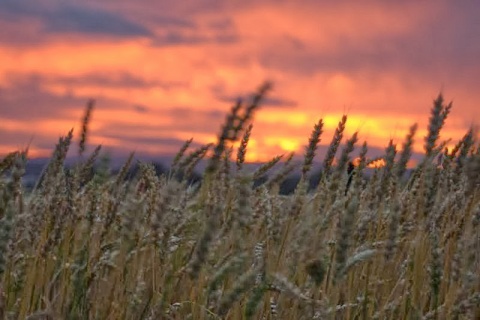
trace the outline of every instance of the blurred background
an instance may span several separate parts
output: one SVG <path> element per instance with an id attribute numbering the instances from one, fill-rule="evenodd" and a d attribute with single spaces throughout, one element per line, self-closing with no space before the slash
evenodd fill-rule
<path id="1" fill-rule="evenodd" d="M 421 152 L 433 99 L 442 91 L 447 103 L 453 100 L 453 108 L 441 138 L 452 138 L 452 145 L 473 125 L 479 122 L 480 89 L 480 1 L 416 1 L 353 1 L 349 3 L 334 1 L 220 1 L 206 0 L 184 1 L 105 1 L 0 0 L 0 155 L 30 145 L 30 156 L 36 158 L 48 157 L 59 137 L 73 127 L 79 132 L 81 119 L 88 98 L 97 100 L 91 123 L 89 145 L 102 144 L 114 158 L 124 158 L 131 151 L 144 158 L 171 157 L 187 139 L 194 137 L 193 147 L 214 141 L 225 116 L 237 98 L 254 92 L 264 80 L 272 81 L 274 86 L 262 108 L 257 112 L 247 155 L 247 162 L 265 161 L 276 155 L 294 151 L 301 155 L 315 121 L 324 118 L 325 128 L 321 144 L 328 145 L 339 120 L 344 113 L 348 114 L 346 138 L 358 130 L 361 142 L 368 140 L 372 153 L 381 153 L 391 138 L 400 146 L 411 124 L 419 122 L 415 151 Z"/>

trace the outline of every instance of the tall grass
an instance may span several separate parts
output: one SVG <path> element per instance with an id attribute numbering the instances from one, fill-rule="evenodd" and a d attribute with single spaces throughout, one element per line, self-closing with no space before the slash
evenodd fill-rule
<path id="1" fill-rule="evenodd" d="M 59 140 L 49 164 L 35 189 L 27 194 L 21 183 L 27 152 L 13 152 L 0 161 L 0 319 L 13 319 L 480 319 L 480 149 L 470 130 L 453 153 L 445 152 L 439 143 L 440 131 L 451 108 L 444 105 L 442 95 L 435 100 L 425 141 L 425 158 L 409 177 L 406 173 L 417 126 L 412 126 L 399 154 L 392 142 L 386 147 L 383 167 L 377 168 L 370 179 L 364 179 L 368 147 L 363 142 L 355 170 L 346 169 L 358 139 L 356 133 L 345 143 L 337 160 L 335 156 L 343 135 L 347 117 L 341 119 L 323 163 L 324 173 L 318 185 L 309 192 L 305 182 L 322 134 L 322 120 L 315 124 L 305 152 L 301 182 L 291 196 L 278 195 L 279 185 L 295 166 L 290 155 L 274 175 L 271 171 L 283 158 L 276 157 L 255 172 L 249 172 L 243 165 L 251 131 L 250 120 L 270 87 L 265 84 L 247 105 L 240 100 L 228 116 L 215 146 L 207 145 L 187 154 L 191 141 L 187 141 L 176 157 L 170 174 L 158 176 L 151 164 L 142 163 L 136 177 L 126 180 L 126 174 L 133 160 L 133 154 L 117 175 L 109 175 L 107 168 L 92 173 L 100 148 L 71 168 L 64 167 L 65 156 L 72 142 L 72 132 Z M 208 155 L 209 159 L 201 184 L 191 185 L 188 180 L 196 164 Z M 94 104 L 90 101 L 83 121 L 78 154 L 84 154 L 87 129 Z M 244 134 L 237 155 L 236 170 L 230 170 L 231 143 Z M 254 187 L 254 180 L 269 174 L 268 182 Z"/>

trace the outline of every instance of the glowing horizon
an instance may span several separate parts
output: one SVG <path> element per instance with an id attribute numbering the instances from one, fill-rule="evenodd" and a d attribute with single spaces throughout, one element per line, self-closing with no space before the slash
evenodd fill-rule
<path id="1" fill-rule="evenodd" d="M 156 2 L 157 10 L 152 9 L 152 1 L 111 1 L 68 4 L 54 0 L 43 0 L 36 2 L 5 0 L 0 3 L 0 27 L 5 31 L 0 38 L 0 156 L 30 144 L 31 157 L 49 156 L 58 138 L 73 127 L 78 128 L 86 102 L 90 97 L 97 101 L 91 124 L 89 144 L 99 144 L 123 154 L 134 150 L 143 155 L 170 155 L 178 150 L 185 140 L 193 137 L 196 146 L 216 141 L 220 127 L 236 98 L 249 96 L 265 80 L 273 81 L 274 88 L 255 116 L 247 161 L 266 161 L 277 155 L 294 151 L 301 154 L 315 122 L 322 118 L 325 123 L 320 145 L 328 145 L 342 114 L 348 115 L 345 138 L 359 130 L 359 144 L 366 139 L 371 147 L 383 150 L 392 138 L 399 148 L 412 123 L 419 124 L 414 150 L 421 153 L 433 99 L 442 91 L 446 102 L 453 100 L 453 108 L 442 131 L 442 138 L 451 138 L 453 144 L 480 120 L 477 103 L 479 99 L 480 65 L 477 58 L 480 54 L 480 29 L 474 13 L 480 6 L 474 3 L 458 5 L 438 1 L 434 7 L 426 3 L 411 2 L 403 5 L 378 1 L 344 4 L 331 1 L 306 1 L 301 5 L 293 1 L 248 1 L 237 4 L 227 1 L 219 5 L 206 0 L 187 1 L 188 5 L 164 1 Z"/>

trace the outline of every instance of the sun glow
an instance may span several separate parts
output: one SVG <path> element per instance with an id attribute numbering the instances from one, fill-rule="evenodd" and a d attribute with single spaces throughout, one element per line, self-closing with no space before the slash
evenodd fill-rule
<path id="1" fill-rule="evenodd" d="M 0 5 L 12 19 L 0 19 L 0 63 L 0 154 L 14 145 L 26 145 L 32 136 L 31 154 L 42 154 L 48 145 L 54 146 L 59 136 L 74 126 L 76 134 L 85 103 L 90 97 L 97 101 L 91 124 L 92 143 L 100 141 L 125 153 L 133 146 L 150 155 L 169 153 L 191 137 L 199 144 L 215 143 L 221 125 L 235 98 L 248 96 L 263 80 L 271 80 L 274 86 L 254 118 L 253 140 L 249 147 L 247 161 L 264 161 L 284 152 L 302 153 L 314 124 L 322 117 L 324 124 L 320 145 L 329 144 L 343 113 L 348 115 L 344 140 L 358 130 L 360 142 L 366 141 L 379 154 L 392 138 L 399 147 L 414 122 L 419 125 L 413 150 L 422 153 L 431 103 L 439 89 L 445 87 L 445 100 L 455 98 L 452 111 L 441 134 L 455 144 L 464 134 L 469 125 L 480 122 L 477 103 L 480 99 L 478 68 L 474 63 L 465 67 L 464 62 L 479 54 L 474 41 L 466 39 L 464 45 L 446 52 L 432 49 L 431 43 L 423 41 L 431 30 L 455 27 L 459 21 L 449 18 L 453 9 L 459 17 L 463 12 L 444 3 L 434 7 L 421 2 L 398 6 L 376 2 L 351 6 L 317 1 L 275 3 L 256 1 L 238 5 L 229 4 L 214 10 L 206 3 L 199 4 L 197 10 L 183 11 L 180 6 L 171 5 L 172 20 L 160 13 L 133 2 L 112 7 L 108 4 L 80 6 L 83 10 L 107 10 L 109 15 L 122 21 L 128 16 L 129 23 L 97 30 L 82 25 L 81 17 L 53 17 L 56 4 L 48 0 L 50 15 L 40 15 L 45 10 Z M 54 18 L 73 19 L 66 30 L 51 29 Z M 457 31 L 450 31 L 440 40 L 445 47 L 451 41 L 460 41 Z M 411 49 L 403 46 L 405 39 L 411 39 L 420 52 L 412 61 Z M 132 22 L 147 32 L 129 34 L 128 29 Z M 35 18 L 26 12 L 39 12 Z M 477 22 L 467 16 L 471 26 Z"/>
<path id="2" fill-rule="evenodd" d="M 385 166 L 386 164 L 385 160 L 382 158 L 371 162 L 366 166 L 369 168 L 381 168 Z"/>

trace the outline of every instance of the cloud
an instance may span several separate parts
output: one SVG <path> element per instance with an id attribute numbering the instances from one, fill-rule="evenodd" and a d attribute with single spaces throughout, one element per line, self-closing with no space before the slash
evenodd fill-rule
<path id="1" fill-rule="evenodd" d="M 297 107 L 298 103 L 297 102 L 293 100 L 276 97 L 267 97 L 262 100 L 261 104 L 262 108 L 293 108 Z M 220 101 L 225 102 L 231 105 L 235 104 L 239 98 L 246 96 L 244 95 L 238 94 L 240 95 L 232 96 L 219 96 L 217 97 L 218 101 Z"/>
<path id="2" fill-rule="evenodd" d="M 228 105 L 232 105 L 236 103 L 239 98 L 247 97 L 246 101 L 244 101 L 248 103 L 251 96 L 251 92 L 243 92 L 237 91 L 233 93 L 227 87 L 225 83 L 218 82 L 214 84 L 209 88 L 215 98 L 219 101 L 227 103 Z M 294 108 L 298 106 L 298 102 L 292 99 L 285 98 L 279 97 L 276 93 L 274 88 L 273 92 L 269 93 L 262 101 L 261 106 L 269 108 Z"/>
<path id="3" fill-rule="evenodd" d="M 178 139 L 166 137 L 151 137 L 130 135 L 128 136 L 122 135 L 108 134 L 104 134 L 103 137 L 114 139 L 118 140 L 127 145 L 135 145 L 139 146 L 152 145 L 159 147 L 167 147 L 180 148 L 185 142 L 185 140 Z M 202 146 L 195 141 L 191 143 L 191 147 L 197 147 Z"/>
<path id="4" fill-rule="evenodd" d="M 221 31 L 228 30 L 233 30 L 235 29 L 235 25 L 232 19 L 228 17 L 222 17 L 217 19 L 216 19 L 207 23 L 208 27 L 212 28 L 212 29 Z"/>
<path id="5" fill-rule="evenodd" d="M 186 35 L 181 33 L 177 31 L 170 31 L 163 35 L 157 36 L 151 44 L 160 46 L 169 45 L 182 45 L 180 44 L 189 45 L 193 45 L 202 44 L 210 40 L 206 37 L 201 35 Z"/>
<path id="6" fill-rule="evenodd" d="M 138 104 L 133 106 L 134 110 L 140 113 L 147 113 L 149 110 L 149 108 L 143 105 L 138 105 Z"/>
<path id="7" fill-rule="evenodd" d="M 87 98 L 78 97 L 72 96 L 67 93 L 61 95 L 57 95 L 47 91 L 42 86 L 41 77 L 32 76 L 19 78 L 12 81 L 8 86 L 0 87 L 0 117 L 27 121 L 35 119 L 47 119 L 59 117 L 71 116 L 71 111 L 75 111 L 84 108 Z"/>
<path id="8" fill-rule="evenodd" d="M 133 119 L 129 119 L 130 121 L 118 121 L 118 118 L 108 122 L 103 122 L 97 131 L 99 135 L 118 136 L 127 136 L 133 133 L 149 136 L 160 136 L 167 137 L 176 133 L 181 132 L 185 135 L 191 135 L 195 136 L 210 133 L 214 137 L 226 116 L 225 112 L 210 110 L 194 110 L 184 107 L 170 107 L 155 111 L 149 108 L 147 117 L 155 119 L 163 118 L 162 122 L 158 121 L 156 122 L 146 123 L 142 121 L 132 121 Z M 138 111 L 143 114 L 148 112 Z"/>
<path id="9" fill-rule="evenodd" d="M 42 82 L 52 84 L 60 84 L 64 86 L 70 86 L 74 87 L 89 86 L 113 88 L 153 88 L 158 87 L 167 90 L 177 87 L 183 87 L 187 85 L 185 82 L 164 81 L 156 80 L 149 80 L 133 74 L 130 72 L 119 72 L 115 73 L 97 72 L 88 73 L 71 76 L 67 76 L 59 74 L 42 75 L 38 74 L 35 77 L 42 78 Z"/>
<path id="10" fill-rule="evenodd" d="M 54 137 L 44 133 L 40 132 L 33 133 L 24 131 L 12 131 L 0 129 L 0 134 L 5 141 L 8 141 L 9 145 L 13 148 L 8 151 L 24 149 L 31 146 L 35 149 L 46 150 L 48 155 L 52 151 L 58 141 L 59 136 L 67 133 L 67 131 Z M 32 150 L 32 148 L 29 149 Z"/>
<path id="11" fill-rule="evenodd" d="M 266 41 L 259 49 L 259 62 L 267 69 L 278 69 L 304 76 L 311 76 L 317 73 L 345 72 L 351 74 L 374 74 L 394 72 L 403 78 L 414 77 L 422 77 L 423 81 L 435 81 L 444 83 L 472 79 L 480 73 L 478 63 L 474 61 L 480 54 L 480 42 L 475 40 L 478 38 L 479 27 L 471 13 L 480 10 L 480 4 L 473 2 L 463 6 L 455 7 L 441 3 L 434 7 L 419 3 L 399 7 L 390 3 L 369 2 L 368 4 L 359 4 L 356 9 L 354 5 L 351 10 L 340 5 L 323 10 L 311 4 L 311 13 L 305 12 L 306 7 L 296 6 L 291 8 L 290 12 L 280 6 L 271 13 L 272 27 L 276 27 L 279 20 L 284 24 L 277 29 L 268 29 L 263 33 L 258 33 L 258 41 Z M 240 29 L 249 34 L 252 25 L 258 25 L 261 15 L 252 11 L 237 21 Z M 314 13 L 320 15 L 315 23 L 310 17 Z"/>
<path id="12" fill-rule="evenodd" d="M 179 29 L 173 30 L 165 30 L 157 34 L 150 43 L 155 46 L 166 46 L 189 45 L 218 44 L 231 44 L 239 42 L 240 38 L 236 32 L 222 29 L 211 32 L 203 32 L 200 30 L 187 31 Z"/>
<path id="13" fill-rule="evenodd" d="M 480 4 L 475 1 L 461 4 L 416 2 L 401 3 L 374 1 L 344 4 L 332 1 L 263 1 L 221 2 L 211 0 L 187 1 L 188 5 L 173 1 L 114 1 L 65 3 L 55 0 L 24 1 L 0 0 L 0 29 L 6 30 L 0 34 L 0 104 L 2 121 L 7 116 L 11 130 L 46 130 L 45 134 L 52 138 L 78 122 L 86 100 L 92 96 L 99 101 L 93 119 L 92 140 L 114 147 L 122 147 L 121 136 L 130 146 L 137 147 L 127 136 L 169 138 L 181 141 L 192 136 L 201 143 L 214 141 L 227 112 L 237 98 L 249 96 L 264 79 L 271 79 L 275 86 L 256 115 L 249 159 L 268 159 L 271 155 L 295 149 L 300 152 L 308 137 L 314 122 L 321 118 L 326 119 L 325 136 L 330 137 L 342 113 L 349 113 L 348 136 L 358 129 L 376 147 L 384 147 L 391 137 L 400 142 L 411 123 L 419 122 L 419 142 L 424 135 L 432 100 L 442 90 L 447 101 L 453 100 L 454 107 L 445 127 L 445 137 L 460 138 L 469 125 L 480 120 L 478 111 L 480 68 L 480 42 L 476 40 L 480 30 L 476 17 Z M 146 138 L 143 143 L 149 152 L 168 152 Z M 0 145 L 6 145 L 9 141 L 1 140 Z"/>
<path id="14" fill-rule="evenodd" d="M 46 15 L 46 30 L 52 32 L 76 32 L 90 34 L 106 34 L 114 36 L 152 36 L 151 32 L 144 26 L 140 24 L 132 22 L 125 18 L 108 12 L 104 12 L 90 9 L 86 7 L 82 7 L 70 4 L 63 5 L 54 13 Z"/>
<path id="15" fill-rule="evenodd" d="M 20 19 L 31 19 L 40 20 L 43 25 L 43 30 L 49 33 L 81 33 L 95 35 L 103 35 L 129 37 L 136 37 L 140 36 L 147 37 L 152 35 L 151 31 L 142 24 L 131 21 L 125 17 L 114 13 L 85 5 L 79 5 L 67 2 L 61 2 L 57 3 L 46 1 L 31 2 L 25 1 L 3 0 L 0 4 L 0 16 L 9 20 Z"/>

